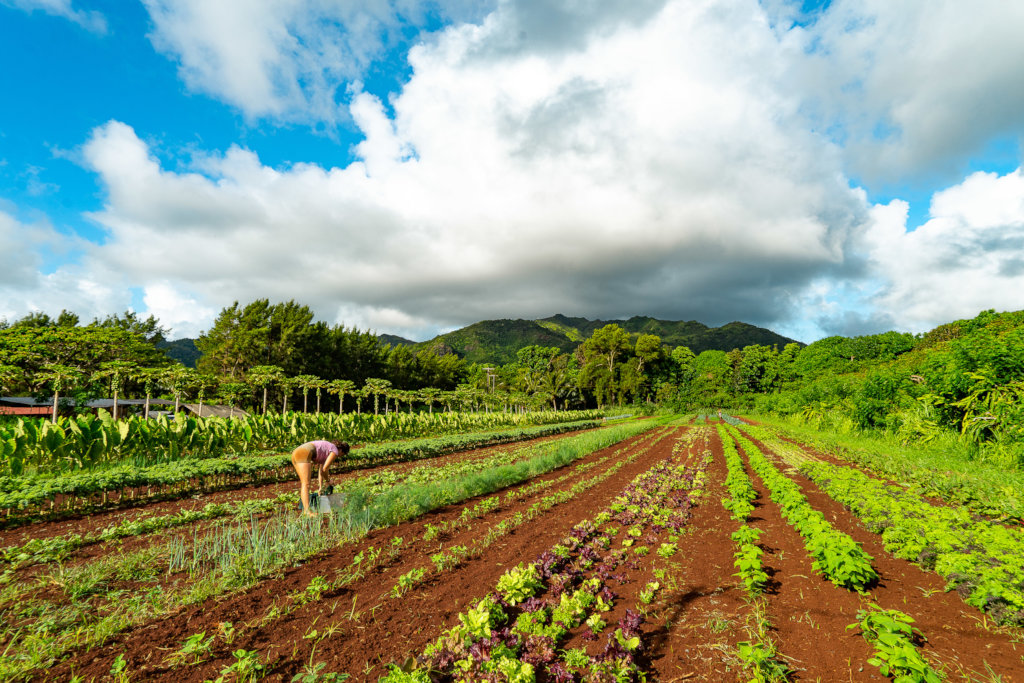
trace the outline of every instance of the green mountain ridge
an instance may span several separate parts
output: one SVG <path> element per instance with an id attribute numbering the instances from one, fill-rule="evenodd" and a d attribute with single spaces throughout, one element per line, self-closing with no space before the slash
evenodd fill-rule
<path id="1" fill-rule="evenodd" d="M 557 314 L 546 318 L 534 320 L 516 319 L 502 319 L 481 321 L 423 342 L 416 343 L 393 335 L 378 335 L 383 343 L 409 345 L 415 350 L 430 349 L 439 354 L 455 354 L 471 362 L 504 364 L 514 361 L 518 350 L 527 346 L 534 345 L 559 348 L 563 352 L 572 351 L 595 331 L 609 324 L 617 324 L 631 334 L 634 340 L 641 334 L 656 334 L 668 347 L 686 346 L 697 354 L 706 350 L 719 350 L 728 351 L 754 344 L 784 346 L 795 341 L 767 329 L 740 322 L 733 322 L 714 329 L 696 321 L 667 321 L 645 316 L 634 316 L 626 320 L 594 320 Z"/>

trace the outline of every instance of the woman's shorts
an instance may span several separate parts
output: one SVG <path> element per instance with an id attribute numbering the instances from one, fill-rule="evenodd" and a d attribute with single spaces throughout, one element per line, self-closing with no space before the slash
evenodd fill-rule
<path id="1" fill-rule="evenodd" d="M 316 447 L 311 444 L 303 444 L 294 450 L 292 454 L 292 460 L 293 464 L 305 463 L 312 464 L 315 462 L 316 454 Z"/>

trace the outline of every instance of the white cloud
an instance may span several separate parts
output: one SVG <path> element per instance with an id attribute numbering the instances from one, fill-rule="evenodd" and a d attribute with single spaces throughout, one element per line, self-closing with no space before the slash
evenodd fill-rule
<path id="1" fill-rule="evenodd" d="M 0 210 L 0 287 L 31 284 L 37 280 L 41 259 L 37 251 L 41 244 L 49 240 L 51 233 L 49 226 L 41 225 L 25 225 L 6 212 Z"/>
<path id="2" fill-rule="evenodd" d="M 38 10 L 50 15 L 67 19 L 94 33 L 104 34 L 107 30 L 106 20 L 102 13 L 95 11 L 74 10 L 72 0 L 0 0 L 0 4 L 2 4 L 29 12 Z"/>
<path id="3" fill-rule="evenodd" d="M 794 85 L 808 101 L 815 102 L 826 125 L 839 124 L 852 169 L 867 181 L 904 182 L 909 178 L 959 178 L 971 157 L 981 154 L 993 136 L 1017 138 L 1024 134 L 1024 89 L 1021 78 L 1021 65 L 1024 61 L 1024 3 L 999 0 L 900 0 L 835 0 L 811 27 L 789 34 L 812 52 L 809 58 L 793 61 Z"/>
<path id="4" fill-rule="evenodd" d="M 173 337 L 197 337 L 209 327 L 209 323 L 216 317 L 218 311 L 202 304 L 194 297 L 180 291 L 180 283 L 178 287 L 165 282 L 156 282 L 145 287 L 143 298 L 147 315 L 155 315 L 160 321 L 161 325 L 174 331 Z"/>
<path id="5" fill-rule="evenodd" d="M 72 234 L 55 229 L 45 217 L 17 218 L 19 214 L 35 215 L 31 210 L 21 209 L 14 203 L 0 198 L 0 319 L 12 321 L 34 312 L 43 312 L 55 317 L 62 309 L 77 313 L 84 323 L 130 308 L 130 282 L 117 270 L 112 271 L 89 255 L 98 246 Z"/>
<path id="6" fill-rule="evenodd" d="M 294 299 L 312 305 L 323 317 L 350 312 L 381 332 L 385 323 L 421 333 L 490 317 L 536 317 L 558 312 L 607 317 L 642 313 L 722 322 L 737 319 L 766 323 L 788 317 L 809 279 L 852 272 L 845 254 L 852 235 L 867 217 L 863 194 L 850 189 L 840 169 L 839 150 L 802 126 L 800 103 L 782 87 L 793 48 L 781 44 L 754 0 L 695 2 L 688 0 L 633 8 L 623 22 L 587 19 L 586 4 L 564 2 L 554 21 L 550 3 L 504 3 L 482 23 L 454 25 L 411 51 L 412 78 L 390 103 L 393 117 L 374 96 L 356 91 L 349 112 L 367 138 L 355 150 L 360 160 L 342 169 L 303 164 L 286 169 L 268 168 L 250 151 L 236 147 L 198 159 L 191 173 L 164 170 L 129 125 L 113 121 L 97 129 L 82 152 L 108 191 L 107 205 L 92 217 L 109 230 L 109 240 L 93 252 L 95 263 L 149 289 L 156 283 L 182 293 L 197 315 L 235 300 Z"/>
<path id="7" fill-rule="evenodd" d="M 143 0 L 155 27 L 150 37 L 156 48 L 179 61 L 181 78 L 194 90 L 211 95 L 239 108 L 248 118 L 269 118 L 307 122 L 336 122 L 344 112 L 337 103 L 349 83 L 360 80 L 366 69 L 390 47 L 404 39 L 401 30 L 424 23 L 429 10 L 462 17 L 478 14 L 481 8 L 467 2 L 414 2 L 410 0 L 372 0 L 361 2 L 339 2 L 328 0 Z"/>
<path id="8" fill-rule="evenodd" d="M 899 200 L 872 210 L 872 226 L 866 237 L 874 270 L 887 284 L 874 302 L 880 310 L 913 331 L 923 331 L 952 319 L 973 317 L 982 309 L 1013 310 L 1021 309 L 1021 293 L 1024 289 L 1024 173 L 1020 169 L 1002 176 L 991 173 L 974 173 L 958 185 L 934 194 L 930 209 L 931 219 L 917 230 L 906 232 L 907 204 Z"/>

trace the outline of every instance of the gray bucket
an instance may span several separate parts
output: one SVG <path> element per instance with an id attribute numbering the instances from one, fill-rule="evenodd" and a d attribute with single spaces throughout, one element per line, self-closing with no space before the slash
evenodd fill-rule
<path id="1" fill-rule="evenodd" d="M 313 512 L 326 513 L 330 513 L 332 509 L 337 510 L 342 508 L 344 503 L 345 497 L 344 493 L 338 493 L 324 494 L 310 493 L 310 510 Z"/>

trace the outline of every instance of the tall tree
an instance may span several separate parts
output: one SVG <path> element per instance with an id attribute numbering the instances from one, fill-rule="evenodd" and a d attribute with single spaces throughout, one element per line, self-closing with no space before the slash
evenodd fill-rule
<path id="1" fill-rule="evenodd" d="M 44 381 L 50 384 L 54 392 L 52 416 L 52 422 L 57 422 L 59 399 L 62 391 L 67 388 L 73 387 L 82 381 L 84 374 L 76 368 L 65 365 L 55 364 L 47 364 L 44 368 L 41 377 Z"/>
<path id="2" fill-rule="evenodd" d="M 118 328 L 133 333 L 150 344 L 157 345 L 166 341 L 167 329 L 161 326 L 158 319 L 153 314 L 144 319 L 133 311 L 128 310 L 122 315 L 110 315 L 102 320 L 95 319 L 90 326 L 108 328 Z"/>
<path id="3" fill-rule="evenodd" d="M 583 344 L 581 348 L 585 362 L 580 378 L 586 386 L 594 390 L 599 404 L 609 404 L 615 402 L 618 391 L 618 384 L 617 362 L 633 351 L 628 332 L 615 324 L 608 324 L 594 332 Z"/>
<path id="4" fill-rule="evenodd" d="M 112 413 L 113 419 L 118 420 L 118 405 L 119 393 L 125 380 L 135 374 L 138 370 L 138 366 L 135 362 L 120 360 L 102 362 L 99 370 L 93 374 L 93 378 L 100 379 L 109 379 L 110 388 L 112 393 L 113 407 Z"/>
<path id="5" fill-rule="evenodd" d="M 285 378 L 283 369 L 275 365 L 261 365 L 250 368 L 248 376 L 249 382 L 253 387 L 262 390 L 262 414 L 266 416 L 268 405 L 268 389 L 271 384 L 278 383 Z"/>
<path id="6" fill-rule="evenodd" d="M 197 364 L 199 370 L 224 376 L 232 379 L 243 376 L 250 367 L 259 363 L 272 364 L 266 357 L 270 331 L 268 314 L 264 307 L 269 303 L 263 300 L 241 308 L 236 300 L 230 307 L 223 309 L 216 319 L 212 328 L 196 340 L 196 346 L 203 355 Z"/>
<path id="7" fill-rule="evenodd" d="M 391 387 L 391 381 L 380 378 L 369 378 L 362 389 L 368 394 L 372 394 L 374 398 L 374 413 L 379 415 L 379 396 L 388 392 Z"/>

